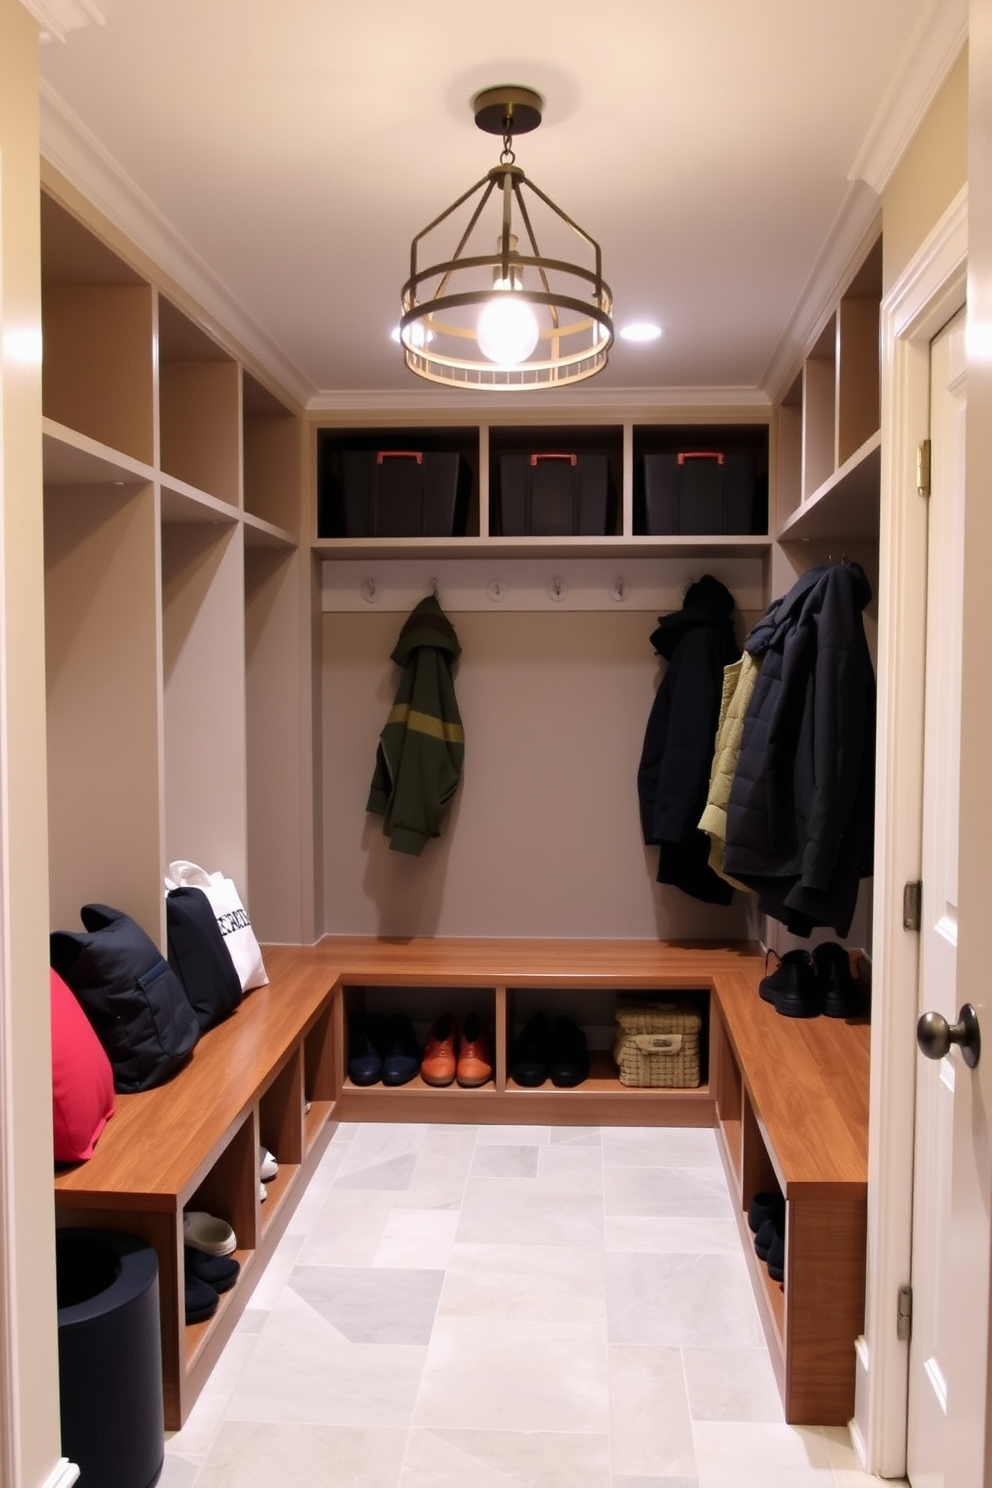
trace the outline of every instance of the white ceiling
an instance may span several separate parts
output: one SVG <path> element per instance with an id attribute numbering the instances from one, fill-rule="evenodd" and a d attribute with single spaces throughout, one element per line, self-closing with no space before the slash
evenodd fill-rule
<path id="1" fill-rule="evenodd" d="M 556 0 L 500 7 L 477 0 L 280 0 L 25 0 L 52 33 L 42 51 L 42 153 L 241 340 L 303 402 L 317 408 L 452 399 L 408 373 L 391 338 L 413 235 L 497 162 L 499 142 L 475 128 L 469 100 L 482 87 L 510 81 L 537 88 L 547 100 L 542 128 L 517 142 L 517 158 L 530 178 L 600 241 L 618 323 L 651 318 L 665 325 L 664 339 L 644 348 L 617 343 L 607 371 L 583 388 L 549 395 L 563 401 L 735 396 L 752 399 L 772 394 L 878 209 L 880 191 L 965 38 L 966 0 Z"/>

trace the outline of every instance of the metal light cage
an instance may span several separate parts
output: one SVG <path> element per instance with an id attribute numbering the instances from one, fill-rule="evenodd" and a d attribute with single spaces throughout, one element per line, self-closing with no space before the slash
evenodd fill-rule
<path id="1" fill-rule="evenodd" d="M 400 334 L 406 365 L 421 378 L 448 386 L 505 391 L 540 389 L 570 385 L 595 375 L 605 367 L 613 338 L 611 291 L 602 276 L 600 245 L 527 178 L 515 161 L 511 145 L 513 134 L 532 129 L 540 122 L 540 98 L 529 90 L 494 89 L 474 100 L 478 127 L 504 135 L 500 162 L 412 239 L 410 277 L 403 287 Z M 477 342 L 477 315 L 495 296 L 508 293 L 518 296 L 536 314 L 539 330 L 536 348 L 525 361 L 502 365 L 487 358 Z M 525 189 L 542 205 L 551 234 L 577 236 L 587 251 L 587 265 L 541 254 Z M 438 237 L 464 207 L 468 219 L 452 255 L 421 266 L 424 241 Z M 497 280 L 514 288 L 494 289 Z"/>

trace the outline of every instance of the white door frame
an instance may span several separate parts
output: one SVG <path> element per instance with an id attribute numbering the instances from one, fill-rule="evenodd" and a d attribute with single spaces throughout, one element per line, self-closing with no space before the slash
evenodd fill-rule
<path id="1" fill-rule="evenodd" d="M 927 511 L 917 491 L 916 449 L 929 424 L 930 340 L 965 301 L 968 235 L 965 186 L 883 300 L 881 316 L 881 460 L 876 847 L 873 910 L 874 927 L 868 1192 L 868 1268 L 865 1336 L 858 1343 L 857 1400 L 853 1432 L 867 1470 L 889 1478 L 905 1473 L 908 1369 L 908 1344 L 896 1337 L 897 1291 L 910 1281 L 916 1043 L 914 1036 L 919 969 L 919 936 L 903 928 L 903 885 L 921 876 L 921 810 L 906 808 L 922 802 L 926 551 Z"/>

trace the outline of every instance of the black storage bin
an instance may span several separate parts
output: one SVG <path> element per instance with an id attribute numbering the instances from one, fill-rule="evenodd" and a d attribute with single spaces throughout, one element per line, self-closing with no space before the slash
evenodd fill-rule
<path id="1" fill-rule="evenodd" d="M 80 1484 L 100 1488 L 151 1488 L 162 1472 L 165 1446 L 157 1254 L 153 1247 L 137 1237 L 108 1230 L 68 1228 L 56 1230 L 56 1259 L 61 1440 L 63 1455 L 80 1467 Z"/>
<path id="2" fill-rule="evenodd" d="M 603 453 L 538 453 L 502 454 L 499 461 L 501 534 L 505 536 L 549 536 L 602 535 L 606 533 L 609 477 L 609 456 Z"/>
<path id="3" fill-rule="evenodd" d="M 345 537 L 445 537 L 454 535 L 464 518 L 464 501 L 467 494 L 467 472 L 461 454 L 435 451 L 378 449 L 341 451 L 341 472 Z"/>
<path id="4" fill-rule="evenodd" d="M 705 449 L 644 454 L 643 463 L 647 534 L 652 535 L 693 535 L 748 534 L 753 531 L 758 474 L 758 455 L 752 450 L 733 449 L 719 450 Z"/>

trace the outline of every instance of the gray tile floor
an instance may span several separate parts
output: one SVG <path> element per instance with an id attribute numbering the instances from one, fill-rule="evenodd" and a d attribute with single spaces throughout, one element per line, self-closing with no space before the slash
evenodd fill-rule
<path id="1" fill-rule="evenodd" d="M 785 1426 L 712 1130 L 368 1125 L 341 1125 L 186 1427 L 169 1437 L 161 1488 L 608 1488 L 853 1488 L 878 1482 L 860 1472 L 845 1430 Z"/>

